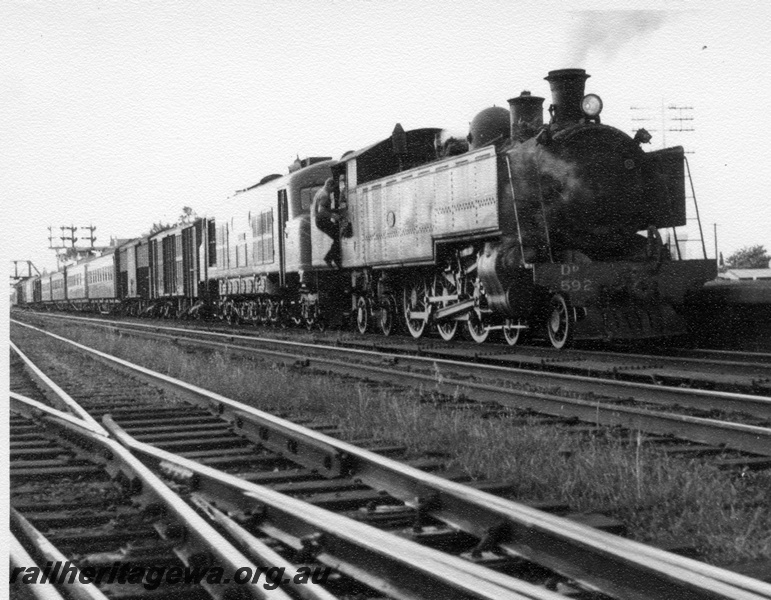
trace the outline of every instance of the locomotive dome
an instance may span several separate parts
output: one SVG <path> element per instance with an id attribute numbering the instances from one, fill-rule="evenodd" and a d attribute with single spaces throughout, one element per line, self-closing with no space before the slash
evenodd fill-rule
<path id="1" fill-rule="evenodd" d="M 501 139 L 509 137 L 510 131 L 510 120 L 509 111 L 504 108 L 494 106 L 483 110 L 474 117 L 470 124 L 470 131 L 468 137 L 471 151 L 472 150 L 482 147 L 497 139 Z"/>

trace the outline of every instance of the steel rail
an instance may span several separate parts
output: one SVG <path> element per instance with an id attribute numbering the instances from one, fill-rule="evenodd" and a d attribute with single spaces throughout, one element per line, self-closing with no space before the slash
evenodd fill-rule
<path id="1" fill-rule="evenodd" d="M 18 511 L 10 506 L 10 521 L 11 531 L 26 541 L 29 546 L 33 548 L 36 554 L 45 562 L 64 564 L 68 561 L 67 557 L 60 551 Z M 106 596 L 92 583 L 85 584 L 76 579 L 71 584 L 67 584 L 67 596 L 75 600 L 108 600 Z M 30 561 L 27 566 L 35 565 L 36 561 Z M 46 587 L 53 588 L 52 581 Z M 41 586 L 45 582 L 40 581 Z"/>
<path id="2" fill-rule="evenodd" d="M 151 470 L 164 472 L 178 482 L 188 482 L 194 489 L 193 502 L 232 536 L 248 543 L 244 551 L 253 555 L 258 564 L 289 568 L 289 563 L 259 540 L 246 532 L 211 504 L 226 505 L 244 515 L 259 515 L 258 527 L 300 551 L 305 540 L 324 533 L 318 547 L 325 553 L 314 558 L 395 598 L 413 600 L 436 597 L 495 600 L 502 598 L 529 600 L 559 600 L 562 596 L 463 559 L 449 555 L 255 484 L 138 441 L 124 431 L 106 414 L 104 419 L 107 428 L 98 431 L 68 414 L 17 394 L 12 394 L 12 408 L 21 413 L 55 423 L 60 422 L 106 440 L 109 434 Z M 300 597 L 315 600 L 334 600 L 322 587 L 314 591 L 314 585 L 296 585 L 295 590 Z M 67 560 L 61 555 L 47 560 Z"/>
<path id="3" fill-rule="evenodd" d="M 723 350 L 700 348 L 670 348 L 667 350 L 681 354 L 688 355 L 688 354 L 705 356 L 710 357 L 718 357 L 731 358 L 738 362 L 743 363 L 751 361 L 758 361 L 757 364 L 765 366 L 771 366 L 771 352 L 744 351 L 728 350 Z M 718 360 L 716 358 L 707 360 Z"/>
<path id="4" fill-rule="evenodd" d="M 248 541 L 248 547 L 243 549 L 261 564 L 289 567 L 284 559 L 208 503 L 202 494 L 203 490 L 214 491 L 208 497 L 220 504 L 231 500 L 234 507 L 245 513 L 261 513 L 260 527 L 291 545 L 292 540 L 298 541 L 297 550 L 301 549 L 303 541 L 319 533 L 324 532 L 323 546 L 326 551 L 325 563 L 396 598 L 411 600 L 437 596 L 442 597 L 495 600 L 502 598 L 530 600 L 558 600 L 562 596 L 467 561 L 415 543 L 266 488 L 240 479 L 135 440 L 105 415 L 106 430 L 100 423 L 83 422 L 76 417 L 15 393 L 10 392 L 14 408 L 30 417 L 40 418 L 46 416 L 104 438 L 111 436 L 138 455 L 154 469 L 170 473 L 177 482 L 194 472 L 196 493 L 192 501 L 233 537 Z M 297 585 L 294 590 L 300 597 L 318 600 L 334 600 L 323 588 L 314 591 L 313 586 Z"/>
<path id="5" fill-rule="evenodd" d="M 257 567 L 235 548 L 206 521 L 172 491 L 140 461 L 118 442 L 109 438 L 102 427 L 102 431 L 94 430 L 93 426 L 66 413 L 16 394 L 11 394 L 11 409 L 29 418 L 44 420 L 46 424 L 54 428 L 66 439 L 77 439 L 77 444 L 90 448 L 113 476 L 122 473 L 126 480 L 139 482 L 143 494 L 151 495 L 168 511 L 167 515 L 185 526 L 184 536 L 175 551 L 188 562 L 205 557 L 205 562 L 221 566 L 230 577 L 240 568 L 250 568 L 252 573 L 257 572 Z M 280 588 L 268 590 L 256 583 L 238 584 L 233 582 L 214 585 L 203 581 L 200 583 L 212 597 L 218 600 L 225 600 L 230 597 L 240 598 L 246 593 L 251 598 L 269 600 L 290 600 L 290 596 Z"/>
<path id="6" fill-rule="evenodd" d="M 43 600 L 65 600 L 53 585 L 24 584 L 23 582 L 19 581 L 18 576 L 11 583 L 11 597 L 20 599 Z M 9 532 L 6 534 L 9 539 L 9 554 L 10 570 L 12 574 L 14 569 L 26 569 L 37 564 L 13 533 Z M 74 596 L 75 600 L 81 600 L 82 597 Z M 77 585 L 81 585 L 78 581 Z"/>
<path id="7" fill-rule="evenodd" d="M 13 352 L 17 354 L 23 362 L 25 368 L 32 378 L 39 386 L 46 397 L 55 405 L 67 410 L 96 428 L 102 429 L 100 424 L 71 397 L 43 372 L 11 341 L 8 341 Z"/>
<path id="8" fill-rule="evenodd" d="M 743 424 L 619 405 L 618 401 L 606 399 L 585 400 L 540 392 L 535 392 L 467 381 L 445 376 L 439 371 L 429 374 L 419 373 L 375 365 L 317 357 L 305 358 L 301 364 L 306 368 L 314 367 L 344 375 L 361 378 L 364 373 L 368 377 L 398 385 L 413 384 L 451 396 L 459 394 L 474 401 L 494 402 L 500 405 L 533 411 L 610 427 L 617 426 L 659 435 L 672 435 L 685 440 L 765 456 L 771 456 L 771 428 Z M 219 347 L 231 351 L 265 355 L 289 365 L 296 365 L 298 356 L 268 349 L 238 346 L 224 343 L 176 336 L 175 341 Z M 144 335 L 168 337 L 167 335 L 150 332 Z"/>
<path id="9" fill-rule="evenodd" d="M 624 399 L 632 397 L 636 400 L 669 406 L 676 405 L 701 410 L 736 411 L 771 421 L 771 397 L 709 390 L 700 390 L 635 382 L 501 366 L 443 358 L 412 355 L 320 344 L 315 344 L 216 332 L 185 330 L 186 334 L 224 339 L 230 342 L 215 342 L 186 337 L 179 334 L 180 330 L 172 327 L 134 323 L 107 323 L 98 319 L 92 319 L 95 325 L 120 331 L 155 330 L 146 332 L 147 335 L 172 337 L 177 342 L 194 341 L 232 349 L 236 340 L 259 344 L 298 349 L 305 353 L 312 352 L 323 352 L 375 360 L 381 363 L 386 360 L 405 366 L 428 369 L 446 377 L 484 377 L 525 386 L 548 387 L 558 387 L 575 393 L 618 397 Z M 254 348 L 250 349 L 267 355 L 271 351 L 266 348 Z M 315 362 L 332 364 L 328 359 L 314 357 Z M 270 356 L 281 357 L 282 353 L 276 352 Z M 68 319 L 58 315 L 54 318 Z"/>
<path id="10" fill-rule="evenodd" d="M 328 564 L 384 593 L 400 598 L 508 598 L 555 599 L 561 596 L 451 555 L 446 554 L 283 494 L 137 440 L 120 428 L 108 415 L 104 416 L 105 425 L 115 438 L 151 467 L 175 475 L 179 481 L 187 481 L 195 491 L 193 500 L 207 512 L 211 512 L 211 499 L 245 515 L 253 513 L 256 526 L 269 536 L 277 538 L 299 550 L 304 540 L 315 539 L 321 534 L 316 560 Z M 227 526 L 237 537 L 244 534 L 231 524 Z"/>
<path id="11" fill-rule="evenodd" d="M 197 404 L 205 406 L 242 427 L 245 415 L 264 428 L 274 428 L 279 434 L 289 432 L 302 439 L 334 447 L 347 472 L 373 487 L 384 490 L 420 511 L 478 537 L 514 556 L 521 556 L 548 567 L 565 576 L 619 598 L 688 600 L 699 598 L 771 598 L 771 585 L 725 570 L 609 534 L 433 475 L 306 428 L 217 394 L 31 326 L 24 325 L 89 353 L 118 368 L 161 387 L 181 393 Z"/>

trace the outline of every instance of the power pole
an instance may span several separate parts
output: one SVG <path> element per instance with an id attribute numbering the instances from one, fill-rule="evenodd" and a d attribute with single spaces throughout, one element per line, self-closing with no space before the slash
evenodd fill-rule
<path id="1" fill-rule="evenodd" d="M 631 106 L 632 115 L 631 120 L 633 128 L 633 135 L 642 125 L 650 132 L 657 132 L 661 134 L 661 148 L 667 148 L 667 133 L 679 133 L 695 131 L 693 124 L 694 119 L 693 115 L 694 107 L 664 103 L 663 98 L 660 107 L 655 108 L 648 106 Z M 651 125 L 645 126 L 646 123 L 661 123 L 655 127 Z M 686 154 L 694 154 L 694 150 L 686 150 Z"/>

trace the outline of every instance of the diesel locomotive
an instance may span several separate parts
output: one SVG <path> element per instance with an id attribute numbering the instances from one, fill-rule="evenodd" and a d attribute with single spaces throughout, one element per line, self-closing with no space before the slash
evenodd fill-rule
<path id="1" fill-rule="evenodd" d="M 119 310 L 133 314 L 217 318 L 255 323 L 318 325 L 351 322 L 362 333 L 374 330 L 386 336 L 403 327 L 416 339 L 433 331 L 449 342 L 462 331 L 479 344 L 497 333 L 513 346 L 529 331 L 546 338 L 556 348 L 565 348 L 575 339 L 636 339 L 675 335 L 686 331 L 681 312 L 688 296 L 717 274 L 713 260 L 682 260 L 675 228 L 686 225 L 684 150 L 680 147 L 645 152 L 642 147 L 651 137 L 642 129 L 633 136 L 601 122 L 602 99 L 584 91 L 587 74 L 582 69 L 561 69 L 547 74 L 553 98 L 544 121 L 544 98 L 524 92 L 509 101 L 510 109 L 486 108 L 472 120 L 467 145 L 443 143 L 443 130 L 430 128 L 405 131 L 398 124 L 390 137 L 338 159 L 316 157 L 296 162 L 287 175 L 272 175 L 234 196 L 219 214 L 123 244 L 111 255 L 112 273 L 97 297 L 89 295 L 89 263 L 19 285 L 19 302 L 80 309 Z M 324 259 L 333 241 L 314 224 L 314 196 L 330 176 L 336 182 L 336 211 L 340 218 L 341 268 L 330 268 Z M 69 285 L 72 278 L 87 285 L 84 291 Z M 670 231 L 668 244 L 662 241 L 661 231 Z"/>

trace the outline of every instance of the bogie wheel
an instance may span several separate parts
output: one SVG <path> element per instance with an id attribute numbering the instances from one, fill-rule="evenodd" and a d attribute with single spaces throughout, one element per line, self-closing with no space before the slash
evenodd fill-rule
<path id="1" fill-rule="evenodd" d="M 389 336 L 393 334 L 396 328 L 397 322 L 397 308 L 396 301 L 390 293 L 384 297 L 381 303 L 380 312 L 378 320 L 378 325 L 381 333 L 385 336 Z"/>
<path id="2" fill-rule="evenodd" d="M 513 319 L 506 319 L 506 320 L 502 329 L 503 335 L 506 342 L 509 346 L 515 346 L 521 339 L 523 330 L 521 321 L 517 320 L 516 324 Z"/>
<path id="3" fill-rule="evenodd" d="M 231 303 L 226 313 L 226 319 L 229 324 L 233 325 L 237 325 L 240 321 L 240 317 L 237 306 L 233 303 Z"/>
<path id="4" fill-rule="evenodd" d="M 317 313 L 315 308 L 313 308 L 308 310 L 308 313 L 304 320 L 306 329 L 310 331 L 314 329 L 318 322 Z"/>
<path id="5" fill-rule="evenodd" d="M 365 297 L 361 296 L 357 300 L 356 321 L 357 329 L 359 333 L 364 334 L 369 330 L 370 324 L 370 302 Z"/>
<path id="6" fill-rule="evenodd" d="M 277 324 L 279 320 L 278 304 L 272 299 L 267 299 L 265 313 L 267 322 L 273 325 Z"/>
<path id="7" fill-rule="evenodd" d="M 404 288 L 403 299 L 403 308 L 405 321 L 409 331 L 413 338 L 418 338 L 422 337 L 425 331 L 428 320 L 427 316 L 414 318 L 410 315 L 414 312 L 428 312 L 427 289 L 424 280 L 417 279 Z"/>
<path id="8" fill-rule="evenodd" d="M 574 322 L 572 311 L 566 299 L 563 295 L 558 293 L 553 296 L 550 302 L 550 308 L 546 324 L 547 333 L 549 340 L 554 348 L 559 349 L 563 349 L 569 346 L 572 341 Z"/>
<path id="9" fill-rule="evenodd" d="M 480 344 L 484 343 L 489 337 L 489 329 L 486 328 L 480 314 L 476 310 L 472 310 L 469 314 L 468 321 L 466 321 L 466 330 L 470 338 L 477 343 Z"/>

